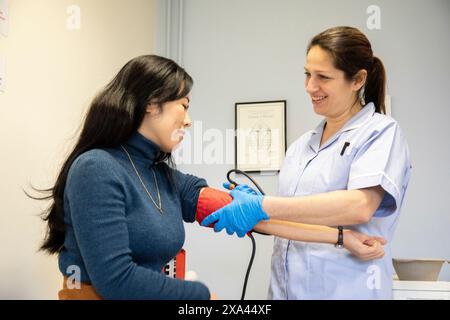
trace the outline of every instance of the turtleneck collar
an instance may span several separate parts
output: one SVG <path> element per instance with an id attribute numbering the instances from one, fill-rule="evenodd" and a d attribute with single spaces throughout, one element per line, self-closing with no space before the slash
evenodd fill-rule
<path id="1" fill-rule="evenodd" d="M 152 141 L 148 139 L 138 132 L 135 132 L 127 142 L 126 141 L 125 147 L 128 152 L 131 156 L 134 161 L 138 161 L 145 164 L 150 166 L 154 164 L 156 158 L 160 151 L 160 147 Z"/>

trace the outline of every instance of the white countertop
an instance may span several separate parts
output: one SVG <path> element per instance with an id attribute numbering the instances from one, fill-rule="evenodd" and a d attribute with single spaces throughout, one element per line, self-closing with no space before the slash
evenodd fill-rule
<path id="1" fill-rule="evenodd" d="M 421 290 L 438 291 L 449 291 L 450 293 L 450 282 L 442 281 L 406 281 L 394 280 L 393 283 L 393 289 L 396 290 L 418 290 L 423 291 Z"/>
<path id="2" fill-rule="evenodd" d="M 440 281 L 407 281 L 393 280 L 393 298 L 396 300 L 450 300 L 450 282 Z"/>

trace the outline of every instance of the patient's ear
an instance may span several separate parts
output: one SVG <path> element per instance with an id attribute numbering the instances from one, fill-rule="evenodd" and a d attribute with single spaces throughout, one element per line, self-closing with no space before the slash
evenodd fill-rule
<path id="1" fill-rule="evenodd" d="M 146 113 L 150 115 L 151 116 L 155 116 L 159 114 L 160 114 L 161 110 L 159 104 L 155 103 L 149 103 L 146 108 Z"/>

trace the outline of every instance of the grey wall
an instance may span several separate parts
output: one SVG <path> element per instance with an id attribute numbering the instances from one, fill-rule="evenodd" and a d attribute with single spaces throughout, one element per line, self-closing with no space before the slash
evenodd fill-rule
<path id="1" fill-rule="evenodd" d="M 343 1 L 254 0 L 180 0 L 159 2 L 157 52 L 180 61 L 194 78 L 195 82 L 191 106 L 191 117 L 196 121 L 202 121 L 203 130 L 217 128 L 223 131 L 234 128 L 234 102 L 287 99 L 287 139 L 289 144 L 303 133 L 316 126 L 319 119 L 312 110 L 303 85 L 303 68 L 306 45 L 311 37 L 328 27 L 339 25 L 351 25 L 360 28 L 371 40 L 375 54 L 384 61 L 388 74 L 388 90 L 392 98 L 392 114 L 399 122 L 409 142 L 414 170 L 393 245 L 394 256 L 406 258 L 450 258 L 450 216 L 448 206 L 450 168 L 449 136 L 446 128 L 450 115 L 447 95 L 450 91 L 450 63 L 448 57 L 450 50 L 450 0 L 376 1 L 347 0 Z M 238 299 L 250 253 L 250 240 L 218 234 L 194 225 L 187 225 L 187 238 L 185 247 L 188 253 L 188 269 L 195 270 L 204 282 L 223 299 Z M 247 298 L 264 299 L 267 293 L 272 237 L 257 236 L 257 255 L 249 282 Z M 200 164 L 180 165 L 181 170 L 207 178 L 211 186 L 220 186 L 228 169 L 234 167 L 230 164 L 198 165 Z M 366 27 L 367 7 L 374 4 L 381 8 L 381 30 L 370 30 Z M 255 176 L 268 194 L 275 194 L 278 186 L 277 176 Z M 447 264 L 442 271 L 440 280 L 450 280 L 450 268 Z"/>

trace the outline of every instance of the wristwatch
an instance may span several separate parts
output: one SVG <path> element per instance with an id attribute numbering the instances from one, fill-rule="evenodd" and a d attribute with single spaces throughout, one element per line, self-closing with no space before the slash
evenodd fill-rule
<path id="1" fill-rule="evenodd" d="M 344 248 L 343 233 L 343 228 L 342 226 L 338 226 L 338 239 L 336 243 L 335 242 L 335 247 L 340 249 Z"/>

